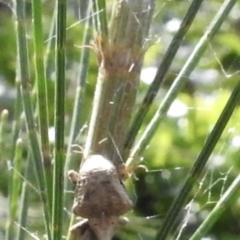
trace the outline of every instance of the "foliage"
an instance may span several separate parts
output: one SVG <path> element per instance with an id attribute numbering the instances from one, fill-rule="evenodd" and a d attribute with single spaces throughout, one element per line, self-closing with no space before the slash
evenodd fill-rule
<path id="1" fill-rule="evenodd" d="M 239 41 L 240 33 L 239 4 L 236 4 L 214 37 L 206 42 L 206 49 L 190 76 L 183 72 L 186 82 L 182 89 L 154 132 L 153 137 L 136 157 L 138 166 L 126 183 L 127 190 L 134 203 L 134 210 L 127 215 L 131 221 L 118 234 L 116 239 L 154 239 L 163 223 L 171 204 L 181 191 L 189 171 L 203 149 L 205 144 L 235 87 L 239 81 L 239 64 L 240 54 Z M 89 15 L 85 1 L 79 1 L 82 7 L 80 13 L 76 10 L 80 8 L 74 0 L 68 3 L 66 26 L 62 32 L 66 31 L 65 54 L 65 64 L 60 60 L 58 67 L 60 73 L 56 74 L 55 64 L 56 50 L 55 52 L 56 27 L 54 19 L 55 5 L 51 0 L 42 3 L 43 48 L 40 52 L 40 60 L 45 66 L 44 73 L 47 89 L 45 93 L 47 110 L 45 132 L 36 131 L 35 140 L 39 141 L 54 129 L 57 114 L 55 104 L 56 88 L 55 84 L 60 75 L 65 80 L 59 93 L 65 92 L 65 101 L 59 104 L 59 112 L 64 115 L 65 129 L 62 122 L 59 127 L 61 141 L 58 150 L 55 141 L 57 136 L 49 134 L 49 143 L 45 140 L 48 150 L 48 157 L 50 161 L 55 157 L 66 158 L 71 160 L 67 168 L 79 168 L 82 155 L 81 149 L 85 144 L 87 132 L 86 128 L 91 114 L 93 96 L 98 74 L 98 59 L 89 40 L 95 26 L 84 18 Z M 29 139 L 29 127 L 25 126 L 28 117 L 23 114 L 23 96 L 20 96 L 19 69 L 16 58 L 17 54 L 15 28 L 15 11 L 8 3 L 0 3 L 0 108 L 2 112 L 0 131 L 0 168 L 2 173 L 0 177 L 0 202 L 7 205 L 7 196 L 10 202 L 8 213 L 4 208 L 0 213 L 0 238 L 5 236 L 7 214 L 13 214 L 12 218 L 18 222 L 26 231 L 13 222 L 8 234 L 17 234 L 18 239 L 34 239 L 33 233 L 38 232 L 37 237 L 42 240 L 48 224 L 44 227 L 42 203 L 39 196 L 41 192 L 36 177 L 34 166 L 35 153 L 30 149 L 30 145 L 34 147 L 34 137 Z M 176 220 L 176 226 L 170 234 L 173 239 L 189 239 L 210 212 L 238 175 L 240 166 L 239 161 L 239 117 L 240 111 L 238 106 L 233 113 L 198 179 L 192 179 L 194 184 L 185 204 Z M 132 122 L 139 109 L 159 64 L 166 54 L 170 41 L 175 35 L 190 3 L 189 1 L 178 1 L 157 1 L 149 35 L 146 43 L 148 47 L 144 60 L 141 80 L 132 114 Z M 134 143 L 138 142 L 171 86 L 219 9 L 223 1 L 212 0 L 203 2 L 173 61 L 157 95 L 142 124 Z M 26 42 L 28 49 L 28 58 L 29 74 L 30 89 L 28 89 L 33 112 L 32 116 L 36 119 L 43 115 L 38 109 L 39 99 L 39 90 L 42 86 L 37 86 L 35 55 L 38 37 L 34 39 L 34 29 L 32 25 L 33 12 L 31 2 L 25 2 L 26 18 Z M 229 240 L 238 239 L 239 231 L 235 226 L 239 226 L 239 204 L 235 196 L 224 213 L 206 234 L 210 239 Z M 65 171 L 63 176 L 64 180 L 65 196 L 59 196 L 64 205 L 65 209 L 62 217 L 63 235 L 67 235 L 71 214 L 73 192 Z M 80 83 L 83 90 L 81 94 L 78 123 L 72 134 L 72 122 L 75 105 L 75 94 Z M 99 22 L 105 23 L 111 18 L 111 1 L 106 1 L 108 11 L 106 20 L 101 14 Z M 45 189 L 48 180 L 52 181 L 52 172 L 48 173 L 51 179 L 47 176 L 46 169 L 43 168 Z M 89 56 L 89 62 L 83 66 L 83 53 Z M 80 74 L 86 74 L 86 82 L 79 82 Z M 18 210 L 11 208 L 17 201 L 22 205 Z M 40 122 L 36 120 L 33 131 L 40 127 Z M 13 193 L 11 178 L 15 179 L 15 188 Z M 49 219 L 53 215 L 50 210 L 45 209 L 45 215 L 49 210 Z M 24 203 L 28 203 L 28 210 L 24 210 Z M 106 25 L 99 26 L 104 33 Z M 59 101 L 64 100 L 63 95 L 59 95 Z M 62 72 L 64 64 L 65 78 Z M 65 112 L 61 111 L 65 103 Z M 43 148 L 39 154 L 43 157 Z M 57 239 L 58 232 L 52 239 Z M 79 73 L 79 69 L 87 71 Z M 148 73 L 144 79 L 144 71 Z M 18 159 L 21 163 L 15 164 Z M 43 147 L 43 141 L 39 146 Z M 46 200 L 51 202 L 51 198 Z"/>

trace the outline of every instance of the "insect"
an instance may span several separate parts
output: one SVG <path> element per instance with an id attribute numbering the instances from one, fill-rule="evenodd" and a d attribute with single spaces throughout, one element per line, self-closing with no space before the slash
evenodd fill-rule
<path id="1" fill-rule="evenodd" d="M 76 184 L 76 199 L 72 210 L 74 214 L 85 219 L 71 227 L 71 231 L 81 236 L 81 239 L 92 240 L 111 240 L 118 226 L 125 223 L 127 219 L 121 216 L 131 209 L 132 209 L 132 203 L 127 194 L 123 184 L 115 167 L 111 161 L 100 155 L 91 155 L 85 160 L 78 173 L 73 170 L 69 171 L 69 176 L 72 182 Z"/>

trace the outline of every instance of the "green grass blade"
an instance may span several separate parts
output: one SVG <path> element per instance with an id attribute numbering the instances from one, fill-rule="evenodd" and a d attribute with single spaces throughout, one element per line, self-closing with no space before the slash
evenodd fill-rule
<path id="1" fill-rule="evenodd" d="M 189 240 L 199 240 L 204 238 L 204 237 L 208 232 L 216 221 L 220 218 L 223 213 L 230 205 L 232 203 L 238 199 L 239 195 L 240 175 L 240 174 L 239 174 L 232 183 L 221 198 L 220 199 L 212 210 L 208 215 L 204 221 L 194 233 Z"/>
<path id="2" fill-rule="evenodd" d="M 19 133 L 23 124 L 23 118 L 21 115 L 21 114 L 23 110 L 22 108 L 20 84 L 19 79 L 16 79 L 16 83 L 17 95 L 14 108 L 14 118 L 12 126 L 12 149 L 11 147 L 12 151 L 11 154 L 10 159 L 13 159 L 14 157 L 15 151 L 15 147 L 17 140 L 19 136 Z M 19 74 L 17 74 L 17 77 L 19 77 Z"/>
<path id="3" fill-rule="evenodd" d="M 29 147 L 28 151 L 29 149 L 27 156 L 26 167 L 24 177 L 24 181 L 22 187 L 19 212 L 19 219 L 18 224 L 19 224 L 17 233 L 16 238 L 16 240 L 25 240 L 25 235 L 26 231 L 25 230 L 27 223 L 28 212 L 29 206 L 29 190 L 28 181 L 29 181 L 33 166 L 31 158 L 33 157 Z"/>
<path id="4" fill-rule="evenodd" d="M 42 157 L 35 126 L 33 111 L 33 106 L 31 97 L 30 80 L 29 68 L 28 59 L 28 54 L 25 25 L 25 8 L 24 1 L 20 0 L 14 1 L 14 6 L 16 13 L 16 31 L 18 59 L 19 63 L 20 71 L 20 75 L 19 77 L 21 85 L 20 86 L 23 106 L 25 115 L 28 134 L 34 161 L 34 166 L 37 177 L 38 185 L 40 193 L 41 200 L 43 204 L 44 214 L 44 221 L 47 235 L 49 239 L 51 239 L 50 230 L 50 224 L 49 211 L 45 188 L 46 185 L 44 176 L 44 172 L 42 162 Z"/>
<path id="5" fill-rule="evenodd" d="M 46 82 L 44 64 L 44 53 L 43 40 L 42 17 L 42 2 L 39 0 L 33 0 L 32 3 L 33 20 L 34 38 L 34 52 L 35 56 L 34 57 L 37 88 L 37 98 L 38 114 L 40 134 L 41 148 L 43 156 L 44 166 L 44 170 L 47 186 L 46 184 L 47 193 L 47 197 L 49 205 L 49 209 L 51 213 L 52 193 L 52 167 L 51 160 L 52 162 L 51 156 L 48 135 L 48 130 L 49 126 L 48 121 L 48 106 Z"/>
<path id="6" fill-rule="evenodd" d="M 172 103 L 175 99 L 178 93 L 179 93 L 186 82 L 189 76 L 196 66 L 207 48 L 208 42 L 213 38 L 220 28 L 223 22 L 234 5 L 236 1 L 235 0 L 231 1 L 225 1 L 208 28 L 196 46 L 192 53 L 183 67 L 164 98 L 154 116 L 144 132 L 139 140 L 131 151 L 129 159 L 127 163 L 130 169 L 135 167 L 139 163 L 139 159 L 136 156 L 140 155 L 144 150 L 149 143 L 159 125 L 165 116 L 168 110 Z"/>
<path id="7" fill-rule="evenodd" d="M 103 35 L 107 37 L 108 35 L 108 30 L 107 15 L 107 11 L 106 4 L 105 0 L 99 0 L 97 1 L 98 5 L 98 8 L 100 12 L 99 15 L 100 23 L 101 29 L 100 27 L 102 34 L 103 32 Z"/>
<path id="8" fill-rule="evenodd" d="M 72 169 L 71 159 L 72 155 L 72 146 L 73 144 L 77 144 L 77 137 L 81 128 L 82 106 L 83 94 L 85 91 L 85 85 L 88 71 L 89 55 L 89 48 L 83 47 L 82 49 L 80 61 L 79 68 L 78 80 L 74 103 L 73 113 L 72 117 L 70 134 L 69 139 L 66 158 L 65 168 L 64 172 L 67 174 L 68 170 Z M 88 18 L 85 22 L 85 26 L 83 38 L 82 46 L 86 46 L 89 45 L 91 37 L 91 18 Z M 69 188 L 73 189 L 72 188 L 72 183 L 68 180 L 70 179 L 65 178 L 64 186 L 65 192 L 65 202 L 67 202 L 68 195 L 67 194 Z"/>
<path id="9" fill-rule="evenodd" d="M 53 13 L 52 17 L 51 24 L 48 37 L 47 40 L 47 44 L 44 56 L 44 62 L 46 75 L 46 79 L 50 78 L 52 67 L 54 64 L 52 63 L 50 55 L 51 55 L 51 51 L 54 49 L 55 43 L 56 37 L 55 39 L 56 29 L 56 24 L 57 8 L 57 4 L 55 4 Z"/>
<path id="10" fill-rule="evenodd" d="M 52 239 L 57 240 L 62 238 L 63 211 L 63 205 L 64 169 L 65 156 L 64 145 L 64 125 L 65 103 L 65 59 L 66 25 L 66 0 L 57 0 L 57 21 L 56 32 L 57 36 L 56 41 L 56 74 L 55 97 L 55 138 L 54 161 L 54 176 L 53 187 L 54 191 L 53 196 L 53 201 L 52 208 L 53 206 L 52 235 Z"/>
<path id="11" fill-rule="evenodd" d="M 6 128 L 8 121 L 9 114 L 8 110 L 3 110 L 1 114 L 0 123 L 0 159 L 6 159 L 4 155 L 5 151 L 5 145 L 6 145 L 5 143 L 6 139 L 5 141 Z"/>
<path id="12" fill-rule="evenodd" d="M 131 149 L 136 137 L 139 130 L 143 122 L 143 121 L 149 110 L 167 73 L 180 46 L 198 11 L 203 1 L 204 0 L 194 0 L 190 6 L 186 15 L 182 22 L 180 27 L 178 31 L 173 38 L 163 59 L 159 67 L 155 77 L 146 94 L 141 106 L 136 114 L 132 123 L 129 131 L 127 135 L 125 144 L 125 148 L 127 152 Z"/>
<path id="13" fill-rule="evenodd" d="M 19 216 L 19 223 L 18 230 L 16 236 L 16 240 L 24 240 L 25 238 L 25 230 L 22 229 L 26 228 L 27 219 L 28 209 L 29 208 L 28 191 L 27 183 L 25 182 L 24 181 L 22 188 L 21 197 L 19 207 L 20 212 Z"/>
<path id="14" fill-rule="evenodd" d="M 77 142 L 77 136 L 81 128 L 81 119 L 83 94 L 85 90 L 85 87 L 88 70 L 89 62 L 89 53 L 90 53 L 88 48 L 83 48 L 81 53 L 80 62 L 80 66 L 78 76 L 78 80 L 76 92 L 75 97 L 74 106 L 71 124 L 70 135 L 68 144 L 66 160 L 64 172 L 67 173 L 70 169 L 74 169 L 72 161 L 72 145 Z M 85 22 L 84 32 L 83 39 L 83 46 L 87 46 L 90 42 L 91 36 L 91 28 L 92 18 L 88 18 Z M 64 206 L 68 209 L 69 202 L 73 199 L 73 195 L 69 198 L 68 190 L 73 188 L 72 183 L 66 177 L 64 180 Z M 69 226 L 72 226 L 75 218 L 73 214 L 72 214 L 70 219 Z M 71 239 L 72 236 L 70 231 L 68 231 L 67 236 L 67 240 Z"/>
<path id="15" fill-rule="evenodd" d="M 9 198 L 10 202 L 9 203 L 10 207 L 9 214 L 8 222 L 7 223 L 6 240 L 10 240 L 15 239 L 16 235 L 16 227 L 15 223 L 17 220 L 17 214 L 19 210 L 18 205 L 18 203 L 20 188 L 22 180 L 20 175 L 22 166 L 22 158 L 23 146 L 21 138 L 17 141 L 15 155 L 13 163 L 13 167 L 11 170 L 12 174 L 10 175 L 11 177 L 11 181 L 10 179 L 11 184 L 11 188 L 9 189 L 10 195 L 9 193 Z"/>

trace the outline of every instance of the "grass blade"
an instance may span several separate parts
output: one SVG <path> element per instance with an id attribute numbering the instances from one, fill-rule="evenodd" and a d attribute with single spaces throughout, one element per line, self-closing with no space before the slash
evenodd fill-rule
<path id="1" fill-rule="evenodd" d="M 12 152 L 10 158 L 11 159 L 13 159 L 14 158 L 15 150 L 16 143 L 19 136 L 19 133 L 23 124 L 23 118 L 21 115 L 22 111 L 23 111 L 22 107 L 21 96 L 20 83 L 18 79 L 16 79 L 16 83 L 17 95 L 14 108 L 14 118 L 12 126 L 12 131 L 13 135 L 12 138 Z M 17 78 L 19 75 L 20 74 L 17 74 Z"/>
<path id="2" fill-rule="evenodd" d="M 5 150 L 5 139 L 7 123 L 8 123 L 9 114 L 8 109 L 7 111 L 6 109 L 2 111 L 0 119 L 0 159 L 6 159 L 6 156 L 4 156 Z"/>
<path id="3" fill-rule="evenodd" d="M 27 204 L 29 203 L 28 196 L 28 189 L 27 184 L 28 183 L 24 182 L 22 188 L 21 197 L 19 206 L 20 212 L 19 216 L 20 216 L 19 220 L 19 224 L 18 229 L 16 236 L 16 240 L 24 240 L 25 238 L 25 231 L 22 229 L 26 228 L 27 217 L 29 205 Z"/>
<path id="4" fill-rule="evenodd" d="M 20 139 L 19 138 L 16 144 L 16 148 L 15 155 L 12 168 L 11 171 L 12 172 L 11 177 L 12 177 L 10 181 L 11 183 L 11 188 L 9 189 L 10 193 L 9 199 L 10 201 L 9 203 L 10 207 L 9 214 L 9 218 L 7 223 L 6 240 L 11 240 L 15 238 L 16 236 L 16 228 L 15 223 L 17 220 L 17 214 L 19 209 L 18 206 L 18 199 L 20 190 L 21 182 L 21 178 L 19 173 L 21 172 L 22 164 L 22 157 L 23 147 L 22 140 Z"/>
<path id="5" fill-rule="evenodd" d="M 48 121 L 48 105 L 46 83 L 44 63 L 44 59 L 43 52 L 44 54 L 43 40 L 42 17 L 42 2 L 39 0 L 33 0 L 32 3 L 33 20 L 34 38 L 34 49 L 35 55 L 34 59 L 36 72 L 37 94 L 38 115 L 40 132 L 41 148 L 43 156 L 44 166 L 44 170 L 47 185 L 46 186 L 47 191 L 47 195 L 50 211 L 51 213 L 52 195 L 52 167 L 51 160 L 52 162 L 51 156 L 48 135 L 48 130 L 49 126 Z"/>
<path id="6" fill-rule="evenodd" d="M 45 186 L 46 186 L 44 174 L 44 169 L 42 163 L 43 162 L 40 148 L 35 127 L 35 124 L 33 112 L 33 106 L 31 97 L 30 80 L 29 68 L 28 59 L 28 54 L 25 25 L 26 21 L 25 16 L 25 8 L 24 1 L 20 0 L 14 0 L 14 7 L 16 11 L 16 27 L 17 49 L 19 58 L 18 62 L 20 69 L 20 77 L 19 75 L 21 93 L 26 122 L 30 144 L 33 155 L 35 172 L 36 172 L 38 184 L 39 187 L 41 200 L 43 204 L 44 214 L 44 221 L 47 235 L 49 239 L 51 239 L 50 230 L 50 224 L 49 209 L 46 195 Z"/>
<path id="7" fill-rule="evenodd" d="M 85 85 L 88 71 L 89 55 L 89 48 L 83 47 L 82 49 L 80 62 L 79 65 L 80 66 L 79 70 L 78 79 L 75 97 L 74 104 L 72 119 L 71 123 L 71 127 L 68 145 L 66 159 L 65 168 L 64 172 L 67 174 L 68 170 L 72 169 L 71 160 L 72 154 L 72 145 L 76 143 L 77 143 L 76 139 L 78 135 L 81 128 L 81 121 L 83 94 L 85 91 Z M 85 22 L 85 26 L 82 45 L 85 46 L 89 45 L 91 36 L 91 18 L 88 18 Z M 64 187 L 65 192 L 70 188 L 70 184 L 72 187 L 72 183 L 70 183 L 69 179 L 65 178 Z M 67 196 L 65 193 L 65 202 L 67 201 Z"/>
<path id="8" fill-rule="evenodd" d="M 57 3 L 55 3 L 55 4 L 52 16 L 50 29 L 49 32 L 47 40 L 46 39 L 47 44 L 44 56 L 44 62 L 46 77 L 47 79 L 50 78 L 52 67 L 54 64 L 54 63 L 51 58 L 51 52 L 54 48 L 55 44 L 56 25 L 57 7 Z"/>
<path id="9" fill-rule="evenodd" d="M 19 218 L 18 224 L 18 229 L 16 237 L 16 240 L 24 240 L 25 238 L 25 230 L 27 222 L 28 213 L 29 205 L 29 190 L 28 181 L 29 181 L 33 165 L 31 160 L 32 156 L 31 151 L 28 151 L 27 160 L 27 166 L 25 170 L 24 179 L 24 181 L 22 187 L 21 193 Z"/>
<path id="10" fill-rule="evenodd" d="M 64 181 L 63 183 L 64 175 L 65 152 L 64 149 L 64 126 L 65 104 L 65 53 L 66 31 L 66 0 L 57 0 L 57 21 L 56 32 L 57 36 L 56 41 L 56 74 L 55 97 L 55 139 L 54 160 L 54 164 L 53 199 L 52 208 L 53 206 L 52 233 L 52 239 L 55 240 L 62 238 L 63 209 L 63 193 Z"/>

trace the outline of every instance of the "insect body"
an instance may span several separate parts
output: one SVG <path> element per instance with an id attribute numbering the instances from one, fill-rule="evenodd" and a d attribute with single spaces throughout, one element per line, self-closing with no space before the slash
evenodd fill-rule
<path id="1" fill-rule="evenodd" d="M 73 207 L 73 211 L 75 215 L 88 219 L 88 221 L 83 223 L 88 225 L 89 231 L 93 232 L 98 240 L 109 240 L 113 237 L 115 230 L 119 224 L 123 222 L 123 218 L 119 217 L 132 208 L 132 203 L 127 194 L 115 167 L 112 162 L 99 155 L 92 155 L 84 161 L 79 173 L 72 171 L 68 172 L 71 179 L 76 185 L 76 199 Z M 79 223 L 76 227 L 80 227 Z"/>

